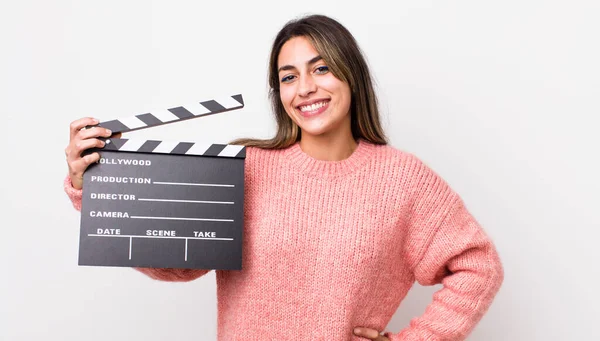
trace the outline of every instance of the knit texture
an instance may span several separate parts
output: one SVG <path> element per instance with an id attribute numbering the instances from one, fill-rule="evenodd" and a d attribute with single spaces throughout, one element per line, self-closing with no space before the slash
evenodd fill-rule
<path id="1" fill-rule="evenodd" d="M 248 148 L 245 163 L 245 189 L 243 259 L 241 271 L 216 270 L 218 303 L 218 340 L 366 340 L 352 335 L 353 327 L 360 326 L 383 331 L 415 281 L 423 285 L 443 284 L 422 316 L 413 319 L 408 327 L 398 333 L 385 332 L 392 341 L 432 340 L 464 340 L 489 307 L 503 280 L 503 270 L 494 246 L 457 194 L 438 175 L 412 154 L 359 140 L 358 147 L 349 158 L 341 161 L 319 161 L 304 153 L 298 144 L 282 150 L 267 150 Z M 206 274 L 209 270 L 137 268 L 153 279 L 168 281 L 191 281 Z M 65 189 L 77 210 L 81 208 L 81 190 L 74 190 L 68 176 L 65 180 Z"/>

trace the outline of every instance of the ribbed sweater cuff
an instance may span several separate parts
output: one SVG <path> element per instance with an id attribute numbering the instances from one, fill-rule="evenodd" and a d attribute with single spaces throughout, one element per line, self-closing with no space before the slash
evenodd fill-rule
<path id="1" fill-rule="evenodd" d="M 72 203 L 74 208 L 79 211 L 81 211 L 82 191 L 83 193 L 82 189 L 75 189 L 72 185 L 71 178 L 67 174 L 67 176 L 64 180 L 63 186 L 65 191 Z"/>
<path id="2" fill-rule="evenodd" d="M 391 340 L 389 341 L 423 341 L 425 340 L 432 341 L 435 339 L 433 338 L 429 338 L 422 336 L 418 335 L 413 329 L 409 328 L 407 328 L 396 334 L 388 332 L 384 333 L 384 337 L 385 336 Z"/>

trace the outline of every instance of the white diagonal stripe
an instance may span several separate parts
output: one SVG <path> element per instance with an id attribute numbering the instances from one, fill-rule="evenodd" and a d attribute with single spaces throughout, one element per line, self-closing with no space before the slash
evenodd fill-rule
<path id="1" fill-rule="evenodd" d="M 168 122 L 172 121 L 179 120 L 179 118 L 168 110 L 166 109 L 162 109 L 164 110 L 158 110 L 151 113 L 153 115 L 161 121 L 164 122 Z"/>
<path id="2" fill-rule="evenodd" d="M 220 98 L 217 98 L 214 100 L 224 107 L 228 109 L 231 108 L 236 107 L 240 107 L 242 104 L 230 96 L 226 97 Z"/>
<path id="3" fill-rule="evenodd" d="M 191 112 L 194 116 L 198 116 L 203 115 L 212 112 L 199 103 L 190 103 L 192 104 L 183 105 L 184 108 Z"/>
<path id="4" fill-rule="evenodd" d="M 223 157 L 235 157 L 244 147 L 245 146 L 239 145 L 227 145 L 218 155 L 218 156 Z"/>
<path id="5" fill-rule="evenodd" d="M 134 116 L 130 116 L 132 117 L 128 117 L 119 119 L 119 121 L 128 127 L 128 128 L 133 129 L 141 127 L 146 127 L 147 125 L 142 121 L 138 118 Z"/>
<path id="6" fill-rule="evenodd" d="M 179 143 L 180 142 L 170 141 L 162 141 L 153 151 L 153 153 L 170 153 Z"/>
<path id="7" fill-rule="evenodd" d="M 128 139 L 121 148 L 118 149 L 121 151 L 138 151 L 141 146 L 146 142 L 146 140 L 140 139 Z"/>
<path id="8" fill-rule="evenodd" d="M 204 155 L 205 152 L 210 148 L 211 144 L 200 143 L 196 143 L 184 154 L 193 155 Z"/>

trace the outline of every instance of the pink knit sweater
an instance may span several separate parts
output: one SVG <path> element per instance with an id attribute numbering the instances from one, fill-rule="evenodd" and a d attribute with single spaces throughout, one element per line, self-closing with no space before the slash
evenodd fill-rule
<path id="1" fill-rule="evenodd" d="M 383 331 L 415 280 L 424 285 L 443 284 L 424 314 L 412 320 L 409 327 L 397 333 L 387 331 L 386 336 L 394 341 L 429 340 L 464 340 L 489 307 L 503 280 L 503 270 L 494 246 L 456 193 L 435 173 L 416 157 L 388 146 L 374 145 L 361 140 L 354 153 L 343 161 L 319 161 L 305 154 L 297 144 L 283 150 L 265 150 L 248 147 L 245 165 L 245 224 L 243 248 L 243 271 L 216 271 L 218 299 L 218 340 L 365 340 L 353 335 L 353 327 L 362 326 Z M 210 270 L 168 269 L 143 269 L 137 269 L 152 278 L 167 281 L 192 281 Z M 74 190 L 67 176 L 65 189 L 76 208 L 80 210 L 82 190 Z"/>

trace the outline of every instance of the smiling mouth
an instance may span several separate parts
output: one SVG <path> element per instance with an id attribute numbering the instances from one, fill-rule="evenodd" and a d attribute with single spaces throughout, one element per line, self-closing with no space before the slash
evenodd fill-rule
<path id="1" fill-rule="evenodd" d="M 329 102 L 328 100 L 324 100 L 310 105 L 303 106 L 299 106 L 298 109 L 303 113 L 309 113 L 314 112 L 323 107 L 327 105 Z"/>

